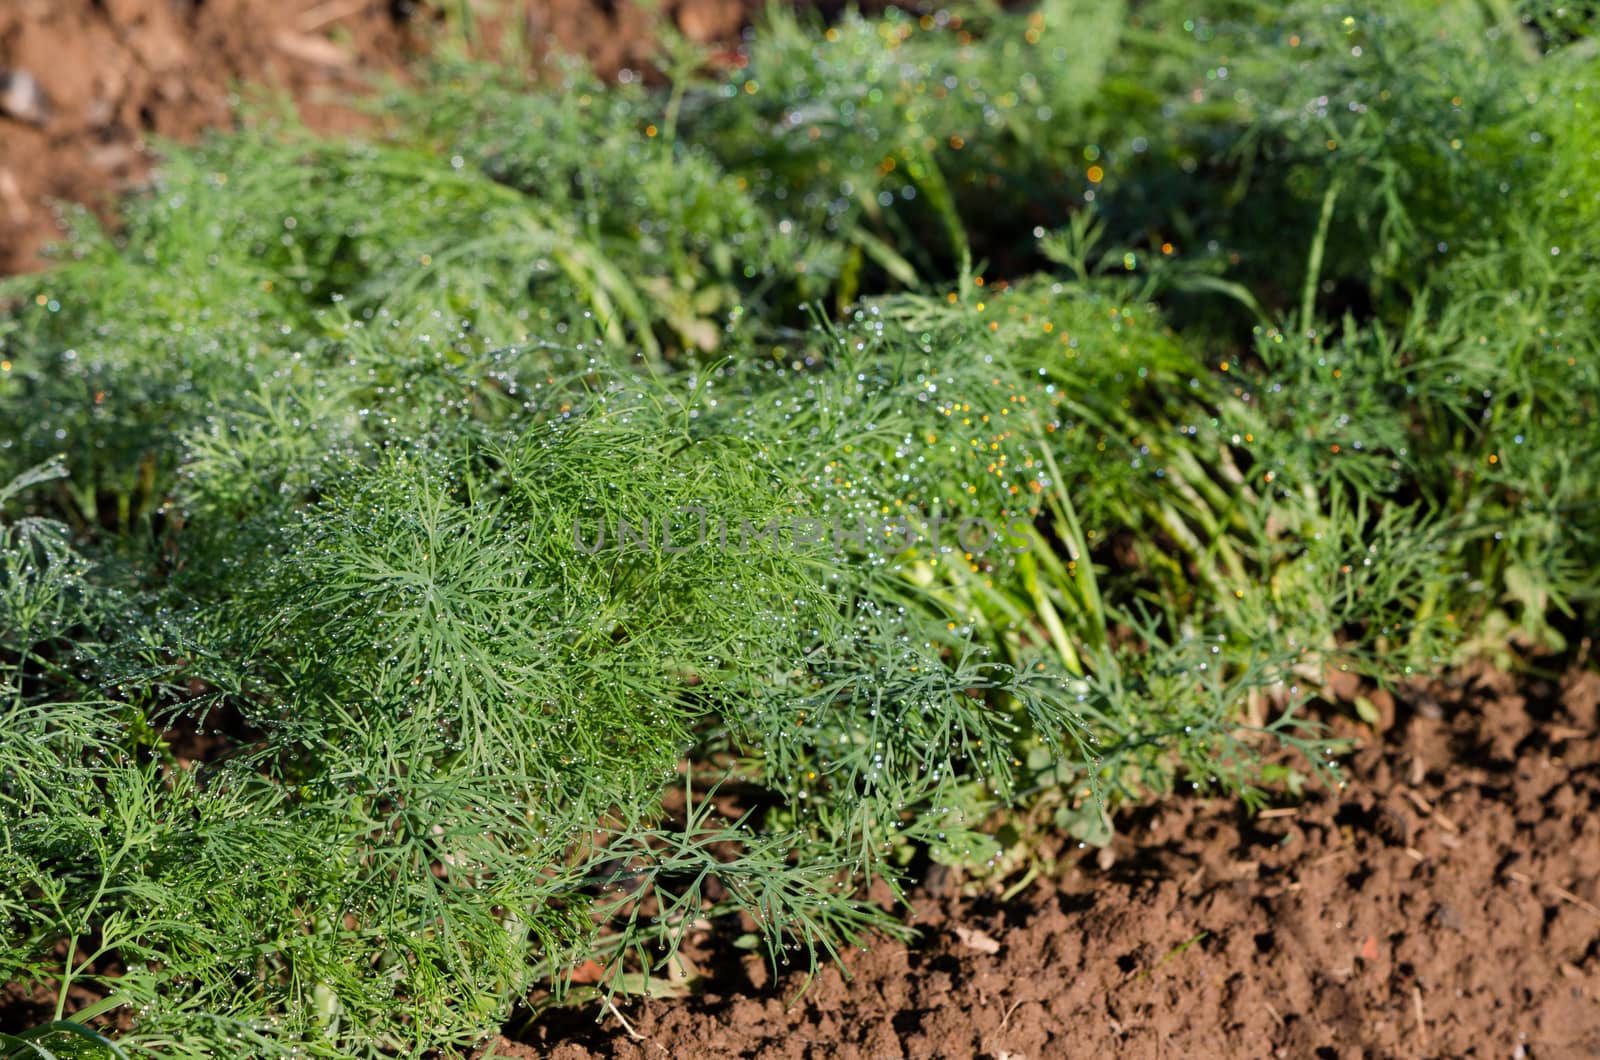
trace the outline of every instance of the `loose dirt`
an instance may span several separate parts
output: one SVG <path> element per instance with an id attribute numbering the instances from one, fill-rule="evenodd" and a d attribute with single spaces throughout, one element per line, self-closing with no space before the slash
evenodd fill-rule
<path id="1" fill-rule="evenodd" d="M 800 1000 L 798 972 L 770 981 L 761 958 L 727 948 L 727 933 L 694 939 L 689 961 L 706 972 L 696 997 L 619 1001 L 616 1015 L 598 1009 L 554 1011 L 483 1056 L 856 1058 L 1257 1057 L 1519 1057 L 1564 1060 L 1600 1053 L 1600 674 L 1575 672 L 1563 679 L 1517 681 L 1503 674 L 1477 669 L 1452 680 L 1417 686 L 1395 701 L 1376 695 L 1389 723 L 1382 734 L 1345 726 L 1368 744 L 1351 759 L 1344 790 L 1309 790 L 1302 804 L 1253 817 L 1234 802 L 1186 797 L 1124 813 L 1111 853 L 1073 850 L 1060 871 L 1002 906 L 991 894 L 964 898 L 953 879 L 918 893 L 913 904 L 921 938 L 910 945 L 885 940 L 824 970 Z"/>

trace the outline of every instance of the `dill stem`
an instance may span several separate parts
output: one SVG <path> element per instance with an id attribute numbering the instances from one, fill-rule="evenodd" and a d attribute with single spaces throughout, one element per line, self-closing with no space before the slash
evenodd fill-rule
<path id="1" fill-rule="evenodd" d="M 1329 184 L 1322 199 L 1317 227 L 1310 250 L 1302 295 L 1300 322 L 1302 329 L 1309 332 L 1326 244 L 1336 201 L 1340 193 L 1343 180 L 1342 176 L 1335 176 Z"/>

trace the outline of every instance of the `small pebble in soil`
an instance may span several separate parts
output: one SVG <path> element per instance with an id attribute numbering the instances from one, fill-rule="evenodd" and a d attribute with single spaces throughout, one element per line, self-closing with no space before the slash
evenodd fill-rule
<path id="1" fill-rule="evenodd" d="M 23 70 L 0 70 L 0 115 L 31 124 L 42 126 L 48 123 L 51 115 L 51 107 L 45 91 L 34 76 Z"/>

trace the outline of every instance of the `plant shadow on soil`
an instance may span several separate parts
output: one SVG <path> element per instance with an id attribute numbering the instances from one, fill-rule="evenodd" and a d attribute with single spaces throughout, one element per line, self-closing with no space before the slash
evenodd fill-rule
<path id="1" fill-rule="evenodd" d="M 1254 817 L 1233 800 L 1190 796 L 1127 809 L 1109 851 L 1057 850 L 1059 871 L 1002 905 L 991 892 L 967 897 L 951 875 L 937 872 L 911 896 L 919 939 L 909 945 L 886 939 L 823 969 L 802 995 L 803 973 L 790 970 L 772 980 L 761 957 L 732 948 L 733 932 L 707 931 L 686 943 L 688 963 L 701 974 L 692 998 L 618 998 L 615 1013 L 595 1003 L 549 1011 L 479 1056 L 521 1057 L 997 1057 L 1206 1055 L 1307 1057 L 1514 1055 L 1557 1058 L 1600 1055 L 1600 814 L 1600 674 L 1574 667 L 1563 679 L 1520 678 L 1478 667 L 1374 697 L 1382 711 L 1381 732 L 1336 718 L 1337 734 L 1361 739 L 1342 790 L 1311 788 L 1301 803 Z"/>

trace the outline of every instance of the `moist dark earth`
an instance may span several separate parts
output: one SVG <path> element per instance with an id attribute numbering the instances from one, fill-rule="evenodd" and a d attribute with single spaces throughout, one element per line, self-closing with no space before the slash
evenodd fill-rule
<path id="1" fill-rule="evenodd" d="M 803 976 L 793 969 L 774 979 L 761 957 L 731 947 L 733 932 L 711 930 L 688 941 L 689 996 L 550 1009 L 481 1053 L 487 1057 L 986 1057 L 1003 1060 L 1110 1055 L 1133 1057 L 1600 1057 L 1600 682 L 1583 643 L 1562 673 L 1518 678 L 1480 667 L 1388 694 L 1367 690 L 1383 716 L 1375 727 L 1336 719 L 1341 734 L 1361 740 L 1342 790 L 1309 788 L 1303 801 L 1253 816 L 1235 802 L 1187 796 L 1125 811 L 1109 850 L 1040 849 L 1050 869 L 1002 904 L 997 895 L 1017 877 L 986 892 L 942 871 L 912 894 L 916 941 L 882 940 L 825 968 L 802 995 Z M 339 132 L 372 122 L 353 106 L 374 75 L 405 76 L 450 9 L 402 0 L 0 0 L 0 274 L 41 267 L 40 246 L 60 236 L 54 202 L 85 203 L 114 225 L 114 196 L 147 176 L 160 139 L 183 140 L 230 121 L 239 84 L 288 94 L 312 127 Z M 540 52 L 582 50 L 602 71 L 645 66 L 664 19 L 702 43 L 732 42 L 757 4 L 741 0 L 530 0 L 506 6 Z"/>

